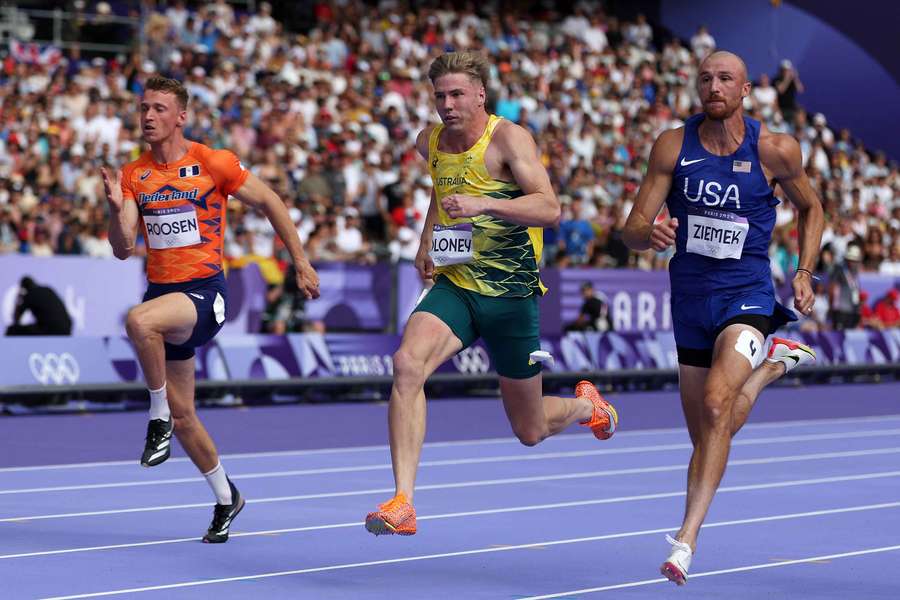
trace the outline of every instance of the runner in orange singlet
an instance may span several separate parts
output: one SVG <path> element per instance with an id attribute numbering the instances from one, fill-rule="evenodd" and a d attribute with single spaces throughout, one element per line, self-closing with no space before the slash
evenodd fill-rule
<path id="1" fill-rule="evenodd" d="M 215 445 L 196 414 L 194 404 L 194 349 L 212 339 L 225 322 L 226 288 L 222 268 L 223 234 L 227 198 L 232 195 L 266 215 L 292 256 L 298 285 L 308 299 L 319 297 L 319 278 L 306 258 L 299 238 L 280 196 L 242 166 L 233 152 L 213 149 L 185 139 L 183 133 L 187 115 L 188 94 L 181 81 L 156 76 L 147 81 L 140 106 L 142 134 L 151 149 L 113 175 L 101 169 L 110 211 L 109 239 L 116 257 L 124 260 L 133 254 L 139 226 L 148 246 L 147 274 L 149 283 L 143 302 L 129 311 L 125 326 L 139 359 L 151 396 L 150 420 L 141 464 L 150 468 L 168 459 L 173 432 L 195 465 L 204 474 L 216 497 L 213 519 L 203 540 L 209 543 L 227 542 L 230 523 L 244 506 L 244 499 L 222 469 Z"/>

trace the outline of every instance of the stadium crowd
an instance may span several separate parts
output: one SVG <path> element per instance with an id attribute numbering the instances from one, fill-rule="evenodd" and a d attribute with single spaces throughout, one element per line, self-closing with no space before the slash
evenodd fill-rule
<path id="1" fill-rule="evenodd" d="M 560 227 L 545 231 L 545 265 L 664 269 L 669 254 L 631 253 L 621 241 L 621 231 L 639 185 L 653 139 L 700 109 L 693 85 L 700 59 L 716 47 L 714 33 L 702 27 L 686 42 L 653 29 L 643 16 L 622 22 L 596 4 L 579 4 L 571 15 L 481 14 L 472 2 L 457 10 L 420 9 L 413 13 L 388 0 L 375 6 L 354 0 L 315 4 L 315 27 L 302 33 L 284 30 L 265 1 L 254 14 L 241 13 L 224 0 L 188 8 L 184 2 L 143 2 L 138 40 L 130 53 L 87 57 L 76 49 L 54 59 L 29 61 L 8 53 L 0 79 L 0 253 L 113 256 L 106 237 L 106 206 L 98 166 L 125 164 L 141 152 L 137 98 L 147 77 L 160 74 L 184 80 L 193 99 L 186 136 L 214 147 L 228 147 L 285 199 L 312 261 L 413 260 L 430 196 L 430 179 L 414 148 L 415 134 L 436 117 L 426 72 L 432 58 L 448 50 L 482 50 L 492 57 L 494 76 L 489 90 L 493 112 L 526 126 L 533 133 L 564 209 Z M 754 87 L 746 103 L 747 114 L 799 139 L 808 173 L 825 206 L 827 220 L 821 269 L 826 314 L 834 311 L 859 270 L 900 276 L 900 181 L 897 164 L 869 151 L 845 129 L 834 131 L 823 114 L 809 115 L 802 107 L 803 81 L 788 60 L 774 77 L 753 73 Z M 229 203 L 225 253 L 231 263 L 281 258 L 281 248 L 266 218 Z M 771 252 L 775 279 L 788 279 L 797 263 L 796 214 L 787 203 L 777 208 L 777 225 Z M 109 15 L 111 6 L 99 1 L 92 10 Z M 862 317 L 865 324 L 878 325 L 887 321 Z"/>

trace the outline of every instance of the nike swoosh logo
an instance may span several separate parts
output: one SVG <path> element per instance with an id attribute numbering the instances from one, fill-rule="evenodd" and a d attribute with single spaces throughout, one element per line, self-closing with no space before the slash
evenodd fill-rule
<path id="1" fill-rule="evenodd" d="M 747 310 L 759 308 L 763 307 L 759 305 L 753 305 L 749 306 L 742 304 L 740 308 L 742 309 L 740 310 Z"/>
<path id="2" fill-rule="evenodd" d="M 697 159 L 688 161 L 683 157 L 681 160 L 680 165 L 682 166 L 686 166 L 699 162 L 706 160 L 706 158 Z"/>

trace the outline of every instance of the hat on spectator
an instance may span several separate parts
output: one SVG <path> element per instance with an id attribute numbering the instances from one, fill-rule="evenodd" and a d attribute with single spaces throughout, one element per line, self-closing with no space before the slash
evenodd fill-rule
<path id="1" fill-rule="evenodd" d="M 142 71 L 149 73 L 155 73 L 157 69 L 155 63 L 149 60 L 145 60 L 142 64 Z"/>
<path id="2" fill-rule="evenodd" d="M 863 258 L 862 252 L 858 245 L 851 245 L 847 247 L 845 255 L 845 261 L 861 262 Z"/>
<path id="3" fill-rule="evenodd" d="M 816 125 L 826 126 L 827 120 L 824 114 L 820 113 L 816 113 L 813 118 L 813 123 Z"/>

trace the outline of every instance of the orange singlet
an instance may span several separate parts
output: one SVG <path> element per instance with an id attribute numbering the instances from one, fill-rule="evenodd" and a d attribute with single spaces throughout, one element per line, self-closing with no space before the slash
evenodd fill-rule
<path id="1" fill-rule="evenodd" d="M 122 190 L 125 199 L 137 202 L 148 250 L 147 273 L 148 280 L 153 283 L 176 283 L 211 277 L 222 271 L 223 235 L 227 198 L 241 187 L 249 175 L 232 152 L 225 150 L 214 150 L 200 143 L 190 142 L 187 153 L 177 162 L 166 164 L 155 163 L 150 150 L 123 168 Z"/>

